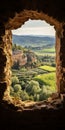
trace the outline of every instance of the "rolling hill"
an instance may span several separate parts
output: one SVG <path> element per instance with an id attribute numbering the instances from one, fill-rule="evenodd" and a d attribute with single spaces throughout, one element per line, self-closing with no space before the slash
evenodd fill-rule
<path id="1" fill-rule="evenodd" d="M 32 46 L 33 47 L 41 47 L 50 46 L 54 46 L 55 42 L 55 37 L 49 36 L 37 36 L 27 35 L 29 36 L 25 35 L 21 36 L 22 35 L 13 35 L 12 38 L 12 42 L 15 44 L 22 45 L 23 47 L 27 46 L 26 47 Z"/>

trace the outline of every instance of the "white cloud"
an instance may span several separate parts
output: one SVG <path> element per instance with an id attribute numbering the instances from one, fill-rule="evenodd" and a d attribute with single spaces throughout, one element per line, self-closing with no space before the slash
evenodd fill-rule
<path id="1" fill-rule="evenodd" d="M 39 20 L 35 21 L 37 20 L 31 21 L 33 20 L 29 20 L 29 21 L 25 23 L 22 27 L 16 30 L 12 30 L 12 33 L 18 35 L 50 35 L 54 36 L 55 35 L 55 31 L 53 27 L 54 26 L 51 26 L 44 21 Z M 41 21 L 43 23 L 43 27 L 42 24 L 40 22 Z"/>
<path id="2" fill-rule="evenodd" d="M 29 20 L 25 22 L 25 23 L 22 27 L 26 28 L 27 27 L 44 27 L 47 26 L 45 27 L 51 26 L 49 24 L 42 20 L 30 20 L 29 18 Z"/>

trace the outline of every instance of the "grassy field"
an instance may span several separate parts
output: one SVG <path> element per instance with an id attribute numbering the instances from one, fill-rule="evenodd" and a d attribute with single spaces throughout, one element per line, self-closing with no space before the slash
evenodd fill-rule
<path id="1" fill-rule="evenodd" d="M 41 56 L 48 56 L 46 55 L 53 57 L 54 56 L 55 58 L 55 47 L 50 47 L 52 48 L 44 48 L 43 50 L 43 48 L 40 50 L 36 50 L 34 51 L 36 55 Z"/>
<path id="2" fill-rule="evenodd" d="M 49 66 L 45 65 L 44 66 L 40 66 L 39 68 L 47 71 L 52 72 L 56 70 L 56 68 L 54 67 Z"/>
<path id="3" fill-rule="evenodd" d="M 40 82 L 43 82 L 45 86 L 49 86 L 51 91 L 54 92 L 56 91 L 56 87 L 54 86 L 56 86 L 55 81 L 56 81 L 56 77 L 55 72 L 50 72 L 52 73 L 43 74 L 36 76 L 35 79 L 36 80 Z"/>
<path id="4" fill-rule="evenodd" d="M 36 55 L 41 56 L 48 56 L 46 55 L 51 56 L 55 57 L 55 53 L 45 53 L 35 52 Z"/>
<path id="5" fill-rule="evenodd" d="M 46 48 L 39 51 L 41 53 L 55 53 L 55 48 L 53 47 L 51 48 Z"/>

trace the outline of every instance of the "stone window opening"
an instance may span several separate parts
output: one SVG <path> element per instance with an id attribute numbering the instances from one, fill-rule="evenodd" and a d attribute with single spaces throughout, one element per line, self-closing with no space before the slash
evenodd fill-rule
<path id="1" fill-rule="evenodd" d="M 55 32 L 53 27 L 48 24 L 44 21 L 38 20 L 31 20 L 31 19 L 26 22 L 25 22 L 24 26 L 23 26 L 17 30 L 13 30 L 12 33 L 13 51 L 12 57 L 13 61 L 12 72 L 12 83 L 13 81 L 11 88 L 11 96 L 16 97 L 15 99 L 19 98 L 23 101 L 32 102 L 30 101 L 38 102 L 50 99 L 49 97 L 54 93 L 54 95 L 57 91 L 56 90 L 56 85 L 55 81 L 56 77 L 55 73 L 55 48 Z M 48 80 L 46 82 L 44 80 L 38 79 L 33 79 L 37 76 L 38 78 L 38 75 L 43 76 L 42 79 L 44 79 L 44 74 L 47 78 L 48 77 Z M 46 51 L 42 50 L 46 48 L 50 50 L 51 48 L 51 51 L 49 52 L 44 52 Z M 49 85 L 48 81 L 49 79 L 49 81 L 51 85 L 53 81 L 53 86 Z M 45 70 L 46 67 L 50 67 L 48 68 L 51 70 Z M 30 55 L 31 57 L 32 55 L 32 61 L 30 60 L 30 63 L 28 60 L 31 59 Z M 46 41 L 44 42 L 44 38 L 42 42 L 42 38 L 44 37 Z M 45 67 L 44 69 L 40 68 L 41 67 L 45 66 L 43 67 Z M 39 40 L 41 40 L 37 43 L 35 43 Z M 45 48 L 45 42 L 47 44 Z M 34 40 L 35 38 L 35 36 L 37 41 Z M 28 57 L 27 53 L 28 54 L 29 53 L 29 57 Z M 46 85 L 43 83 L 44 81 L 46 84 Z M 47 76 L 46 75 L 46 73 L 48 73 Z M 41 55 L 37 54 L 40 53 Z M 23 40 L 26 39 L 26 41 Z M 34 89 L 37 88 L 37 90 Z M 40 90 L 39 91 L 39 92 L 36 91 Z M 40 43 L 43 42 L 42 44 Z M 25 55 L 24 57 L 22 56 Z M 52 79 L 50 78 L 53 77 Z M 34 58 L 33 56 L 34 54 Z M 22 74 L 23 72 L 23 76 Z M 33 39 L 33 42 L 32 40 Z M 29 40 L 31 41 L 28 41 Z M 44 71 L 46 72 L 43 72 Z"/>
<path id="2" fill-rule="evenodd" d="M 11 73 L 10 68 L 12 64 L 12 58 L 11 60 L 12 56 L 11 58 L 12 54 L 11 50 L 12 48 L 12 37 L 11 30 L 14 29 L 15 29 L 21 26 L 21 24 L 23 25 L 25 21 L 27 21 L 29 18 L 34 19 L 41 19 L 46 21 L 52 25 L 54 25 L 56 32 L 56 61 L 60 60 L 58 54 L 60 50 L 60 46 L 58 50 L 57 43 L 57 42 L 60 43 L 60 36 L 62 39 L 62 25 L 58 22 L 52 18 L 42 13 L 38 13 L 37 11 L 29 11 L 25 10 L 27 11 L 23 11 L 23 13 L 19 14 L 15 14 L 17 15 L 13 18 L 15 19 L 10 19 L 9 24 L 8 22 L 5 26 L 6 30 L 5 31 L 5 35 L 1 38 L 3 38 L 3 42 L 4 42 L 6 46 L 4 46 L 4 57 L 7 57 L 7 61 L 5 58 L 6 62 L 6 66 L 5 64 L 6 67 L 4 67 L 5 78 L 3 86 L 4 86 L 2 91 L 1 94 L 3 98 L 3 94 L 2 94 L 4 91 L 4 98 L 2 99 L 7 100 L 9 100 L 9 97 L 12 103 L 14 102 L 15 105 L 16 103 L 16 101 L 13 101 L 10 97 L 9 92 L 10 94 L 10 87 L 11 83 L 10 81 Z M 58 66 L 58 63 L 56 63 L 56 71 L 57 87 L 58 93 L 57 93 L 58 95 L 54 95 L 51 99 L 48 100 L 52 100 L 59 97 L 57 96 L 61 93 L 59 92 L 61 91 L 62 94 L 63 93 L 63 89 L 61 86 L 61 89 L 60 89 L 61 83 L 63 84 L 63 82 L 62 83 L 60 79 L 59 74 L 61 73 Z M 25 106 L 23 101 L 22 105 L 26 107 L 26 104 Z M 28 14 L 25 16 L 24 18 L 24 14 Z M 36 103 L 33 103 L 33 107 L 34 105 Z M 59 73 L 58 71 L 59 69 Z M 62 68 L 61 69 L 62 71 Z"/>

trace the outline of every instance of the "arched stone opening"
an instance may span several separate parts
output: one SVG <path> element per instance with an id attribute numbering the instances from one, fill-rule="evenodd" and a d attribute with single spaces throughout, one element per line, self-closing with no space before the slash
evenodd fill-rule
<path id="1" fill-rule="evenodd" d="M 12 80 L 10 92 L 11 96 L 19 98 L 23 101 L 27 100 L 30 101 L 37 101 L 39 102 L 43 100 L 47 100 L 52 94 L 57 92 L 56 89 L 56 75 L 55 68 L 56 70 L 55 63 L 55 31 L 53 26 L 51 26 L 43 20 L 33 20 L 29 19 L 27 22 L 26 21 L 22 27 L 12 31 L 12 47 L 13 45 L 12 54 L 13 63 L 12 68 Z M 51 70 L 46 70 L 46 68 L 48 68 Z M 37 76 L 39 76 L 44 76 L 41 78 Z M 38 78 L 35 80 L 36 76 Z M 19 88 L 20 89 L 15 89 L 15 88 Z M 44 68 L 45 66 L 45 70 Z M 41 67 L 43 68 L 40 68 Z M 53 69 L 55 70 L 52 70 Z"/>
<path id="2" fill-rule="evenodd" d="M 48 129 L 52 128 L 50 129 L 64 129 L 65 127 L 65 115 L 64 117 L 65 109 L 65 5 L 65 1 L 53 0 L 44 0 L 46 1 L 40 0 L 41 1 L 35 0 L 17 0 L 19 1 L 13 0 L 15 1 L 9 0 L 2 0 L 0 3 L 0 116 L 1 118 L 0 123 L 0 127 L 2 127 L 2 129 L 17 129 L 22 128 L 20 129 L 31 128 L 29 129 L 33 128 L 37 129 L 39 128 Z M 57 98 L 55 97 L 51 102 L 47 102 L 46 106 L 43 102 L 39 104 L 36 104 L 32 106 L 28 107 L 22 104 L 21 108 L 20 110 L 20 105 L 18 101 L 19 107 L 15 102 L 15 107 L 9 96 L 10 78 L 11 74 L 10 70 L 11 66 L 11 39 L 12 37 L 10 29 L 11 30 L 17 28 L 18 28 L 18 26 L 14 28 L 12 21 L 14 18 L 16 13 L 18 16 L 21 10 L 23 20 L 24 19 L 22 23 L 25 21 L 26 21 L 24 17 L 23 19 L 23 13 L 25 8 L 26 9 L 29 11 L 36 10 L 40 13 L 40 12 L 43 13 L 44 12 L 47 17 L 47 18 L 51 19 L 51 17 L 56 24 L 53 23 L 52 25 L 54 25 L 56 30 L 56 66 L 57 70 L 56 74 L 57 76 L 57 80 L 58 92 L 61 97 L 62 98 Z M 5 91 L 8 90 L 6 95 Z M 27 13 L 26 15 L 26 20 L 27 18 Z M 51 23 L 50 20 L 49 23 Z M 11 24 L 11 25 L 9 24 L 10 22 Z M 25 12 L 24 15 L 25 17 Z M 42 107 L 37 107 L 40 106 Z M 7 98 L 7 102 L 6 100 Z"/>
<path id="3" fill-rule="evenodd" d="M 12 58 L 11 60 L 12 52 L 12 35 L 11 31 L 12 29 L 16 29 L 18 28 L 25 23 L 28 19 L 32 19 L 32 20 L 34 19 L 39 20 L 37 19 L 44 20 L 51 25 L 53 25 L 56 31 L 56 47 L 55 45 L 56 51 L 56 80 L 57 78 L 56 83 L 58 94 L 57 96 L 59 96 L 59 94 L 64 93 L 64 85 L 63 87 L 64 82 L 62 70 L 63 70 L 61 65 L 62 59 L 61 61 L 62 54 L 61 43 L 63 38 L 63 34 L 62 23 L 61 23 L 55 19 L 54 19 L 46 14 L 45 14 L 41 12 L 40 13 L 36 11 L 29 10 L 25 10 L 19 13 L 16 13 L 15 17 L 12 19 L 11 17 L 9 20 L 5 25 L 2 25 L 2 30 L 1 28 L 2 32 L 0 40 L 1 38 L 1 41 L 0 42 L 4 44 L 1 44 L 0 48 L 2 51 L 1 50 L 2 54 L 2 55 L 3 60 L 5 56 L 5 62 L 3 61 L 4 63 L 2 73 L 4 73 L 4 79 L 1 75 L 2 79 L 1 77 L 1 92 L 0 90 L 1 94 L 1 101 L 2 99 L 6 100 L 10 100 L 8 99 L 12 100 L 11 99 L 9 95 L 10 91 L 11 80 L 10 82 L 11 73 L 10 69 L 12 64 Z"/>

